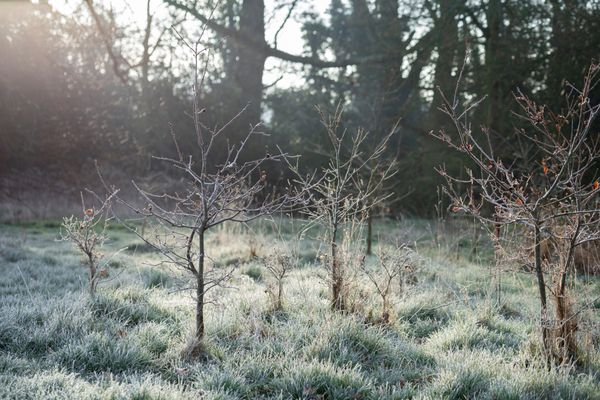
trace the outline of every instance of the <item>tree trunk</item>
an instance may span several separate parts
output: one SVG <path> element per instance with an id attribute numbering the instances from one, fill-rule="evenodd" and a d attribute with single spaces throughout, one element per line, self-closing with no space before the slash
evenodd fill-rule
<path id="1" fill-rule="evenodd" d="M 345 304 L 343 290 L 343 276 L 340 263 L 338 257 L 337 244 L 338 228 L 337 224 L 334 224 L 331 240 L 331 270 L 332 284 L 332 309 L 340 311 L 345 310 Z"/>
<path id="2" fill-rule="evenodd" d="M 558 292 L 556 296 L 556 318 L 558 326 L 556 330 L 557 344 L 557 356 L 559 362 L 566 362 L 570 363 L 577 360 L 577 356 L 578 348 L 576 339 L 577 323 L 572 311 L 571 304 L 568 297 L 564 292 L 562 293 Z"/>
<path id="3" fill-rule="evenodd" d="M 440 12 L 440 17 L 438 21 L 439 26 L 435 28 L 437 39 L 437 45 L 436 45 L 438 56 L 435 67 L 433 100 L 430 107 L 430 111 L 435 129 L 438 129 L 446 123 L 447 117 L 437 108 L 442 106 L 443 100 L 440 91 L 450 100 L 454 89 L 452 79 L 452 71 L 455 64 L 456 52 L 458 45 L 458 28 L 456 16 L 459 7 L 456 4 L 456 0 L 439 0 Z"/>
<path id="4" fill-rule="evenodd" d="M 486 90 L 488 97 L 487 106 L 486 127 L 495 133 L 501 132 L 502 128 L 501 123 L 501 108 L 502 88 L 501 81 L 503 73 L 502 69 L 509 66 L 503 65 L 501 57 L 500 39 L 502 18 L 502 4 L 501 0 L 490 0 L 487 9 L 487 32 L 485 46 Z"/>
<path id="5" fill-rule="evenodd" d="M 538 224 L 536 223 L 534 230 L 535 267 L 536 274 L 541 305 L 541 311 L 540 315 L 541 319 L 542 338 L 543 346 L 548 363 L 549 363 L 551 354 L 550 337 L 549 333 L 547 309 L 547 302 L 546 289 L 543 272 L 541 249 L 541 232 Z"/>
<path id="6" fill-rule="evenodd" d="M 232 127 L 231 132 L 239 140 L 247 134 L 249 126 L 261 122 L 261 104 L 263 88 L 262 80 L 266 58 L 264 54 L 248 47 L 237 47 L 236 52 L 238 57 L 234 74 L 235 85 L 239 93 L 234 93 L 237 110 L 247 106 L 246 110 Z M 239 24 L 239 32 L 244 36 L 251 38 L 254 43 L 265 43 L 264 0 L 244 0 L 242 5 Z"/>
<path id="7" fill-rule="evenodd" d="M 226 45 L 222 52 L 223 62 L 223 69 L 226 79 L 232 79 L 235 75 L 237 60 L 237 48 L 234 42 L 231 38 L 226 38 Z M 227 21 L 227 29 L 236 30 L 234 4 L 237 0 L 227 0 L 225 7 L 225 14 Z"/>
<path id="8" fill-rule="evenodd" d="M 94 297 L 96 292 L 97 272 L 98 272 L 92 254 L 88 254 L 89 276 L 89 291 L 91 296 Z"/>
<path id="9" fill-rule="evenodd" d="M 567 280 L 569 272 L 573 270 L 573 262 L 577 244 L 576 243 L 581 227 L 579 219 L 577 228 L 572 238 L 569 243 L 569 248 L 567 256 L 560 272 L 560 277 L 556 291 L 556 318 L 559 325 L 557 331 L 557 335 L 560 339 L 558 345 L 561 351 L 561 362 L 571 362 L 577 359 L 578 348 L 576 337 L 577 325 L 577 321 L 573 312 L 567 293 Z"/>
<path id="10" fill-rule="evenodd" d="M 277 308 L 278 310 L 282 310 L 283 308 L 283 278 L 280 278 L 278 281 L 278 287 L 277 304 Z"/>
<path id="11" fill-rule="evenodd" d="M 382 323 L 387 324 L 390 322 L 390 308 L 391 310 L 390 304 L 388 298 L 388 293 L 387 293 L 383 296 L 382 300 L 383 304 L 382 309 Z"/>
<path id="12" fill-rule="evenodd" d="M 571 28 L 569 13 L 573 11 L 576 6 L 568 5 L 564 8 L 560 6 L 566 2 L 555 0 L 550 0 L 552 16 L 551 19 L 551 33 L 549 41 L 551 48 L 550 59 L 548 65 L 548 76 L 546 80 L 547 89 L 547 93 L 554 95 L 562 92 L 563 85 L 565 79 L 569 79 L 569 69 L 563 60 L 569 60 L 574 61 L 575 52 L 573 43 L 569 41 Z"/>
<path id="13" fill-rule="evenodd" d="M 494 244 L 493 242 L 494 250 L 495 269 L 496 277 L 496 299 L 498 307 L 501 303 L 502 287 L 501 277 L 502 279 L 501 262 L 500 244 L 501 240 L 501 229 L 500 220 L 497 211 L 494 215 Z"/>
<path id="14" fill-rule="evenodd" d="M 367 216 L 367 252 L 366 250 L 367 255 L 371 255 L 372 253 L 372 212 L 373 211 L 369 210 Z"/>
<path id="15" fill-rule="evenodd" d="M 204 294 L 205 290 L 204 273 L 205 249 L 204 236 L 204 232 L 200 232 L 199 237 L 199 252 L 198 267 L 197 282 L 196 293 L 197 297 L 196 302 L 196 331 L 195 333 L 198 344 L 202 342 L 205 336 L 204 313 Z"/>

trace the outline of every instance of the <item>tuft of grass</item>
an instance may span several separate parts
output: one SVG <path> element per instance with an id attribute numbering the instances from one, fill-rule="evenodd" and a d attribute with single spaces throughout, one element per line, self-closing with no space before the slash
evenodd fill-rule
<path id="1" fill-rule="evenodd" d="M 124 260 L 118 259 L 113 259 L 108 262 L 108 266 L 111 268 L 117 269 L 121 269 L 126 267 L 126 263 Z"/>
<path id="2" fill-rule="evenodd" d="M 598 398 L 598 382 L 592 375 L 576 374 L 568 368 L 559 368 L 547 369 L 543 358 L 530 358 L 524 368 L 519 357 L 511 359 L 506 357 L 507 353 L 487 350 L 452 351 L 441 356 L 440 370 L 423 394 L 423 398 L 438 398 L 461 399 L 469 398 L 510 399 L 527 399 L 554 398 L 563 399 L 572 398 L 593 399 Z"/>
<path id="3" fill-rule="evenodd" d="M 325 361 L 300 362 L 290 366 L 290 373 L 274 381 L 274 389 L 281 394 L 283 398 L 312 399 L 349 399 L 364 398 L 368 397 L 372 390 L 370 383 L 362 374 L 359 367 L 350 368 L 346 367 L 337 368 Z"/>
<path id="4" fill-rule="evenodd" d="M 340 366 L 359 367 L 364 371 L 371 373 L 373 377 L 382 383 L 391 378 L 396 380 L 411 381 L 420 379 L 422 375 L 429 373 L 435 364 L 435 359 L 413 345 L 405 342 L 399 337 L 385 327 L 375 326 L 366 326 L 359 322 L 351 319 L 332 324 L 332 329 L 327 331 L 315 345 L 314 355 L 318 360 L 329 361 Z"/>
<path id="5" fill-rule="evenodd" d="M 91 300 L 90 306 L 92 314 L 98 319 L 105 318 L 109 318 L 117 321 L 124 325 L 136 325 L 145 322 L 159 322 L 163 321 L 176 322 L 174 316 L 166 309 L 152 302 L 149 297 L 148 293 L 141 290 L 130 289 L 118 289 L 111 293 L 101 293 Z"/>
<path id="6" fill-rule="evenodd" d="M 54 257 L 50 255 L 44 255 L 41 257 L 41 261 L 49 266 L 56 266 L 58 263 L 57 259 Z"/>
<path id="7" fill-rule="evenodd" d="M 142 242 L 136 242 L 128 245 L 126 250 L 128 253 L 139 254 L 157 253 L 158 251 L 152 246 L 146 243 Z"/>
<path id="8" fill-rule="evenodd" d="M 435 388 L 433 392 L 436 397 L 454 400 L 471 399 L 481 397 L 482 393 L 486 390 L 489 384 L 489 377 L 481 371 L 463 368 L 454 371 L 444 370 L 437 378 L 434 384 Z"/>
<path id="9" fill-rule="evenodd" d="M 180 335 L 176 328 L 164 323 L 149 322 L 138 326 L 136 329 L 129 333 L 128 337 L 133 338 L 137 345 L 156 358 L 166 354 L 171 349 L 175 347 L 178 341 Z"/>
<path id="10" fill-rule="evenodd" d="M 25 260 L 28 258 L 27 252 L 24 249 L 20 248 L 2 248 L 4 249 L 0 249 L 0 255 L 8 262 L 17 262 Z"/>
<path id="11" fill-rule="evenodd" d="M 167 272 L 153 268 L 143 270 L 142 277 L 145 287 L 150 289 L 155 288 L 167 288 L 172 286 L 172 279 L 171 275 Z"/>
<path id="12" fill-rule="evenodd" d="M 465 350 L 478 349 L 496 349 L 509 348 L 516 349 L 521 345 L 522 338 L 516 335 L 508 329 L 491 320 L 480 320 L 468 319 L 470 320 L 456 321 L 449 326 L 435 333 L 429 338 L 428 343 L 432 348 L 442 351 L 467 349 Z"/>
<path id="13" fill-rule="evenodd" d="M 57 352 L 52 354 L 51 359 L 58 364 L 72 371 L 82 373 L 97 373 L 102 372 L 117 373 L 141 371 L 146 370 L 152 366 L 152 357 L 150 353 L 139 347 L 134 345 L 131 341 L 126 339 L 110 338 L 100 333 L 94 332 L 76 341 L 68 344 Z"/>
<path id="14" fill-rule="evenodd" d="M 24 356 L 41 357 L 81 337 L 90 326 L 90 319 L 81 308 L 81 302 L 69 304 L 52 302 L 37 303 L 26 308 L 11 307 L 2 309 L 2 315 L 0 319 L 0 349 Z"/>
<path id="15" fill-rule="evenodd" d="M 423 296 L 420 298 L 415 298 L 400 305 L 397 315 L 397 319 L 402 331 L 412 338 L 423 340 L 427 338 L 440 329 L 446 326 L 452 315 L 447 308 L 438 306 L 439 300 L 435 300 L 428 296 Z"/>
<path id="16" fill-rule="evenodd" d="M 259 266 L 252 264 L 245 268 L 242 272 L 244 274 L 250 277 L 251 278 L 256 282 L 262 282 L 263 280 L 263 271 Z"/>

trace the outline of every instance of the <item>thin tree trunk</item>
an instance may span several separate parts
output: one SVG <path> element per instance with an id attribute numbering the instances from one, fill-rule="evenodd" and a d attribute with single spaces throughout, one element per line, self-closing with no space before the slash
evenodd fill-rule
<path id="1" fill-rule="evenodd" d="M 367 252 L 366 250 L 367 255 L 371 255 L 372 253 L 372 211 L 368 209 L 367 220 L 367 224 L 368 222 L 367 229 Z"/>
<path id="2" fill-rule="evenodd" d="M 570 362 L 576 359 L 577 355 L 577 343 L 575 335 L 577 328 L 577 322 L 572 314 L 571 306 L 566 291 L 566 286 L 569 270 L 572 270 L 572 266 L 576 245 L 576 241 L 581 228 L 579 220 L 577 228 L 569 244 L 569 250 L 561 272 L 556 295 L 556 318 L 559 325 L 558 334 L 560 338 L 559 346 L 561 347 L 564 358 L 562 361 L 566 361 Z"/>
<path id="3" fill-rule="evenodd" d="M 502 283 L 501 278 L 502 276 L 500 268 L 500 248 L 501 230 L 501 226 L 499 220 L 497 212 L 494 216 L 495 225 L 494 248 L 495 269 L 496 279 L 496 288 L 497 304 L 500 305 L 501 303 L 501 299 Z"/>
<path id="4" fill-rule="evenodd" d="M 384 324 L 388 324 L 390 320 L 390 306 L 388 298 L 388 293 L 386 293 L 386 294 L 383 298 L 383 304 L 382 321 Z"/>
<path id="5" fill-rule="evenodd" d="M 198 263 L 197 286 L 196 290 L 197 294 L 196 311 L 196 338 L 199 344 L 203 341 L 205 335 L 204 316 L 204 294 L 205 290 L 204 273 L 204 262 L 205 258 L 204 249 L 204 232 L 200 232 L 199 237 L 199 258 Z"/>
<path id="6" fill-rule="evenodd" d="M 90 294 L 93 298 L 95 296 L 96 288 L 96 281 L 97 269 L 93 259 L 93 255 L 89 254 L 88 256 L 89 270 L 89 288 Z"/>
<path id="7" fill-rule="evenodd" d="M 538 224 L 536 223 L 534 231 L 535 264 L 536 275 L 538 284 L 539 295 L 541 304 L 541 323 L 543 347 L 546 354 L 547 362 L 549 363 L 551 351 L 549 340 L 550 340 L 549 333 L 548 323 L 546 290 L 542 266 L 541 245 L 541 232 Z"/>
<path id="8" fill-rule="evenodd" d="M 338 259 L 337 244 L 338 228 L 337 224 L 334 224 L 331 241 L 331 247 L 332 289 L 332 309 L 342 311 L 346 308 L 345 307 L 343 296 L 343 277 L 341 271 L 341 266 Z"/>
<path id="9" fill-rule="evenodd" d="M 283 278 L 280 278 L 278 282 L 278 294 L 277 305 L 277 309 L 280 310 L 283 308 L 283 300 L 282 302 L 283 296 Z"/>

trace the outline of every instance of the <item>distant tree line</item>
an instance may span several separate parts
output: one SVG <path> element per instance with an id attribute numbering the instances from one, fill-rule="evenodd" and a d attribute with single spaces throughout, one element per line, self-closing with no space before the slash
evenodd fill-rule
<path id="1" fill-rule="evenodd" d="M 87 0 L 72 6 L 68 12 L 41 3 L 8 2 L 0 6 L 0 172 L 55 168 L 77 172 L 92 159 L 143 175 L 160 172 L 161 164 L 152 161 L 150 154 L 175 154 L 171 132 L 177 132 L 182 152 L 193 152 L 195 137 L 191 110 L 190 69 L 180 53 L 184 37 L 190 44 L 204 25 L 210 30 L 201 46 L 212 49 L 205 60 L 210 66 L 202 81 L 203 89 L 198 100 L 205 110 L 200 119 L 206 130 L 223 123 L 244 108 L 243 114 L 227 127 L 212 161 L 216 165 L 230 142 L 238 142 L 251 125 L 263 120 L 263 131 L 269 134 L 249 143 L 246 152 L 252 160 L 274 150 L 276 145 L 301 156 L 304 168 L 321 167 L 326 160 L 320 150 L 328 140 L 313 106 L 334 109 L 341 103 L 346 107 L 345 123 L 349 128 L 364 127 L 376 143 L 393 129 L 398 130 L 388 147 L 389 157 L 397 159 L 398 171 L 393 180 L 399 194 L 411 193 L 394 204 L 391 212 L 430 213 L 440 180 L 433 167 L 444 163 L 449 173 L 459 174 L 467 160 L 428 134 L 451 123 L 437 108 L 443 103 L 442 92 L 451 97 L 466 54 L 470 54 L 457 98 L 465 100 L 486 96 L 483 110 L 470 121 L 473 126 L 487 125 L 496 150 L 507 160 L 526 160 L 528 150 L 513 132 L 520 122 L 512 115 L 517 106 L 513 96 L 517 89 L 559 113 L 563 100 L 560 95 L 565 81 L 578 81 L 592 60 L 600 57 L 600 5 L 599 1 L 435 0 L 331 0 L 325 16 L 309 11 L 308 0 L 279 0 L 267 3 L 262 0 L 148 0 L 142 22 L 131 24 L 105 2 Z M 297 55 L 278 49 L 278 34 L 267 35 L 275 20 L 285 22 L 292 18 L 302 22 L 304 51 Z M 304 83 L 287 88 L 265 82 L 265 66 L 268 59 L 279 61 L 282 76 L 294 70 Z M 273 182 L 286 177 L 280 173 L 268 175 Z"/>

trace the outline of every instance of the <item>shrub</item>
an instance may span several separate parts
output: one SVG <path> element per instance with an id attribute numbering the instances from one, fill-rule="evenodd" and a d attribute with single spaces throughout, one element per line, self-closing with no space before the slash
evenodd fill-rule
<path id="1" fill-rule="evenodd" d="M 69 241 L 85 255 L 88 268 L 88 284 L 90 294 L 94 297 L 99 280 L 108 276 L 108 268 L 101 268 L 100 262 L 102 258 L 102 254 L 100 250 L 107 238 L 106 231 L 109 218 L 107 217 L 111 202 L 116 192 L 108 196 L 102 203 L 99 209 L 86 208 L 82 196 L 83 216 L 79 218 L 73 216 L 64 218 L 61 227 L 61 236 L 62 240 Z"/>

